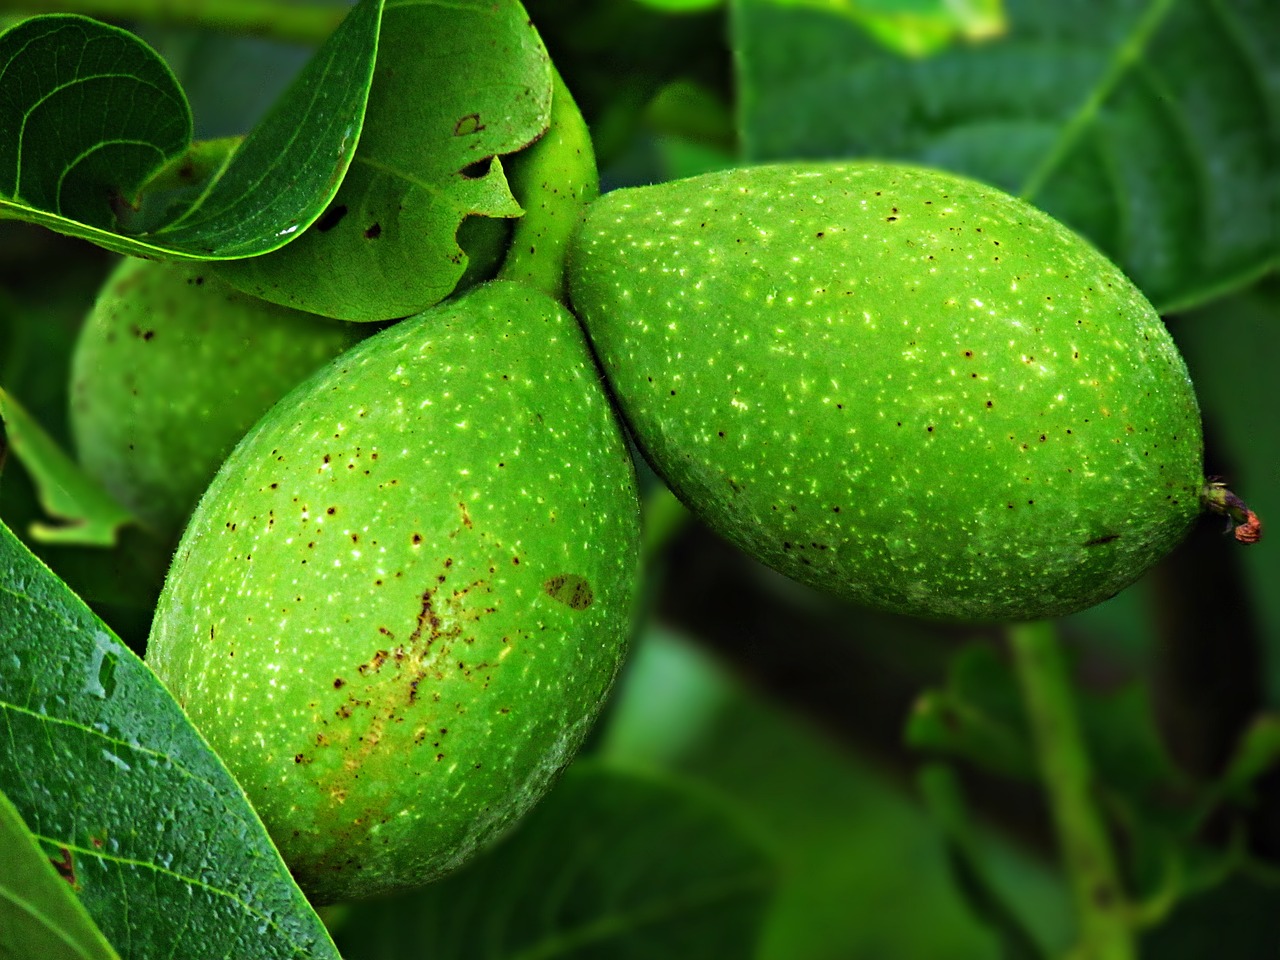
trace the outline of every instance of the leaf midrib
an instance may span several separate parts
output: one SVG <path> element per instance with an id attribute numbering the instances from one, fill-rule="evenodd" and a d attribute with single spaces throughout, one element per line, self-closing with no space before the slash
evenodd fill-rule
<path id="1" fill-rule="evenodd" d="M 1114 49 L 1108 62 L 1097 82 L 1062 128 L 1054 143 L 1023 182 L 1017 196 L 1031 203 L 1088 127 L 1096 120 L 1103 105 L 1135 63 L 1141 60 L 1157 30 L 1164 22 L 1179 0 L 1150 0 L 1147 7 L 1123 42 Z"/>

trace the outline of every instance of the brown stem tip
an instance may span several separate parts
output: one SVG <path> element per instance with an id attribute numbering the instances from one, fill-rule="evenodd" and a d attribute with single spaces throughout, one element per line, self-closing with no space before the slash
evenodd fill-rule
<path id="1" fill-rule="evenodd" d="M 1212 477 L 1206 484 L 1202 496 L 1206 508 L 1210 511 L 1226 517 L 1236 540 L 1241 543 L 1250 544 L 1257 543 L 1262 537 L 1262 523 L 1259 517 L 1236 495 L 1230 491 L 1222 481 Z"/>

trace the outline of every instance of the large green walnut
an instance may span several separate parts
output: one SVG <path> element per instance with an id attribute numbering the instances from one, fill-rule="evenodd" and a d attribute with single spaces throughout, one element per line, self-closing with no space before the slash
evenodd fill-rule
<path id="1" fill-rule="evenodd" d="M 610 194 L 593 205 L 570 253 L 570 292 L 626 417 L 650 461 L 689 506 L 723 535 L 787 575 L 873 606 L 933 618 L 998 620 L 1059 616 L 1106 599 L 1130 583 L 1181 539 L 1202 507 L 1202 442 L 1198 406 L 1183 363 L 1156 313 L 1129 280 L 1093 247 L 1053 219 L 1002 192 L 955 175 L 883 163 L 807 164 L 742 169 Z"/>
<path id="2" fill-rule="evenodd" d="M 211 276 L 203 265 L 125 259 L 109 277 L 83 327 L 73 356 L 70 419 L 75 447 L 86 470 L 131 511 L 162 532 L 176 534 L 228 452 L 263 413 L 294 386 L 365 334 L 362 328 L 267 303 L 238 292 Z"/>
<path id="3" fill-rule="evenodd" d="M 638 555 L 638 507 L 631 461 L 583 335 L 575 320 L 551 298 L 518 284 L 499 280 L 391 327 L 336 360 L 275 406 L 234 451 L 203 498 L 184 535 L 157 608 L 148 660 L 243 786 L 303 888 L 318 901 L 334 901 L 422 883 L 458 865 L 533 805 L 582 740 L 616 673 L 628 634 Z"/>

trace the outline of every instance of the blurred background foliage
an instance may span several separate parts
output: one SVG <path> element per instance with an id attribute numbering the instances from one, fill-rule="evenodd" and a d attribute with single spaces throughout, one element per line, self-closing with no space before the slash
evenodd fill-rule
<path id="1" fill-rule="evenodd" d="M 1123 265 L 1161 310 L 1189 365 L 1205 414 L 1208 474 L 1224 476 L 1265 520 L 1280 518 L 1280 380 L 1274 369 L 1280 346 L 1280 7 L 1271 0 L 963 0 L 529 0 L 528 10 L 593 130 L 605 189 L 680 177 L 744 162 L 792 157 L 903 157 L 980 177 L 1028 198 L 1076 227 Z M 740 555 L 690 519 L 643 469 L 647 522 L 646 600 L 629 665 L 588 751 L 589 761 L 648 771 L 712 798 L 699 815 L 734 823 L 770 850 L 777 877 L 737 899 L 727 926 L 665 954 L 641 932 L 587 950 L 551 941 L 481 956 L 755 956 L 772 960 L 1063 957 L 1074 943 L 1074 920 L 1002 631 L 913 621 L 851 607 L 788 582 Z M 1143 957 L 1256 959 L 1280 952 L 1280 550 L 1273 539 L 1241 550 L 1217 521 L 1204 520 L 1185 544 L 1131 590 L 1055 625 L 1071 657 L 1086 740 L 1142 935 Z M 79 325 L 114 258 L 88 245 L 8 221 L 0 224 L 0 383 L 66 449 L 68 358 Z M 252 37 L 216 27 L 217 1 L 184 4 L 115 0 L 60 4 L 2 0 L 0 10 L 79 9 L 131 24 L 169 60 L 189 94 L 201 139 L 248 130 L 306 60 L 311 45 L 268 26 Z M 112 549 L 29 544 L 139 652 L 170 548 L 130 528 Z M 435 915 L 470 885 L 497 899 L 519 897 L 509 865 L 539 858 L 527 850 L 559 815 L 554 807 L 460 876 L 403 902 L 345 907 L 327 915 L 347 957 L 424 956 L 386 931 L 392 914 Z M 0 517 L 21 535 L 45 517 L 26 472 L 0 450 Z M 641 854 L 623 844 L 591 861 L 625 873 Z M 666 857 L 734 857 L 712 844 L 663 850 Z M 649 818 L 640 802 L 619 812 L 643 839 Z"/>

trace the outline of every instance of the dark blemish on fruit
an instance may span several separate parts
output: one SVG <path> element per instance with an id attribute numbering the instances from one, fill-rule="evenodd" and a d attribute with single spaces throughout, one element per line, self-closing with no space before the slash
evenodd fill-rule
<path id="1" fill-rule="evenodd" d="M 893 222 L 897 221 L 898 217 L 894 216 L 890 216 L 886 218 L 887 223 L 888 222 Z"/>
<path id="2" fill-rule="evenodd" d="M 331 516 L 336 513 L 336 507 L 330 506 L 332 507 L 327 508 L 326 513 Z"/>
<path id="3" fill-rule="evenodd" d="M 320 232 L 326 232 L 337 226 L 346 215 L 348 211 L 348 207 L 344 204 L 337 204 L 329 207 L 324 213 L 316 222 L 316 229 Z"/>
<path id="4" fill-rule="evenodd" d="M 346 681 L 342 677 L 338 677 L 333 681 L 333 685 L 335 689 L 341 689 L 345 685 Z"/>
<path id="5" fill-rule="evenodd" d="M 519 565 L 520 561 L 519 561 L 518 557 L 512 557 L 512 564 L 515 565 Z"/>
<path id="6" fill-rule="evenodd" d="M 928 432 L 932 433 L 934 430 L 934 426 L 931 425 L 926 427 L 927 431 Z"/>
<path id="7" fill-rule="evenodd" d="M 1084 543 L 1084 547 L 1091 547 L 1105 544 L 1119 539 L 1120 534 L 1109 534 L 1094 538 Z"/>
<path id="8" fill-rule="evenodd" d="M 475 134 L 486 129 L 485 125 L 481 123 L 479 113 L 472 113 L 462 117 L 455 123 L 454 136 L 463 136 Z"/>
<path id="9" fill-rule="evenodd" d="M 363 234 L 366 239 L 374 240 L 381 236 L 382 229 L 380 223 L 375 222 L 366 229 Z"/>
<path id="10" fill-rule="evenodd" d="M 358 666 L 358 671 L 363 675 L 379 672 L 387 660 L 390 655 L 389 651 L 382 649 L 378 649 L 369 661 Z"/>
<path id="11" fill-rule="evenodd" d="M 300 753 L 294 755 L 294 760 L 295 764 L 301 764 L 304 762 L 305 758 L 304 754 Z"/>
<path id="12" fill-rule="evenodd" d="M 463 526 L 468 529 L 472 529 L 474 526 L 473 522 L 470 517 L 466 504 L 463 502 L 459 502 L 458 506 L 460 510 Z"/>
<path id="13" fill-rule="evenodd" d="M 594 602 L 594 592 L 586 579 L 577 574 L 561 574 L 548 579 L 543 586 L 544 592 L 553 599 L 564 604 L 575 610 L 584 610 Z"/>
<path id="14" fill-rule="evenodd" d="M 414 533 L 411 538 L 411 542 L 415 545 L 420 545 L 423 541 L 422 535 L 418 533 Z"/>

